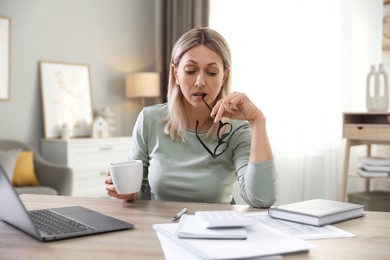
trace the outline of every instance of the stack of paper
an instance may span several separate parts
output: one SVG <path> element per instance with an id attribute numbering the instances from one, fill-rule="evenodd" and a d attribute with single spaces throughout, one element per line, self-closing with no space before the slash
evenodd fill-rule
<path id="1" fill-rule="evenodd" d="M 172 223 L 167 224 L 154 224 L 153 227 L 157 234 L 167 259 L 169 255 L 174 255 L 173 252 L 190 255 L 194 258 L 209 259 L 239 259 L 282 254 L 309 250 L 313 245 L 303 240 L 284 233 L 276 229 L 260 223 L 258 223 L 250 227 L 246 228 L 247 234 L 247 239 L 220 239 L 210 238 L 206 239 L 190 238 L 180 238 L 178 235 L 178 228 L 180 224 Z"/>
<path id="2" fill-rule="evenodd" d="M 360 163 L 360 167 L 358 171 L 359 174 L 364 177 L 390 177 L 390 158 L 378 157 L 358 157 L 358 162 Z"/>
<path id="3" fill-rule="evenodd" d="M 268 212 L 266 211 L 262 211 L 260 212 L 250 212 L 246 213 L 247 217 L 253 218 L 266 225 L 277 229 L 292 236 L 304 239 L 305 240 L 321 239 L 338 238 L 355 237 L 355 235 L 351 233 L 331 225 L 327 225 L 319 227 L 288 221 L 286 221 L 269 217 Z"/>

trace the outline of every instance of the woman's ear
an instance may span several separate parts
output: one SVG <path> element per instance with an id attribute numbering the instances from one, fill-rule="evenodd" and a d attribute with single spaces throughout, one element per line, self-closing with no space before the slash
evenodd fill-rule
<path id="1" fill-rule="evenodd" d="M 175 65 L 173 64 L 172 63 L 171 68 L 172 72 L 175 78 L 175 81 L 176 85 L 180 86 L 179 81 L 177 75 L 177 70 Z"/>
<path id="2" fill-rule="evenodd" d="M 230 72 L 230 69 L 228 69 L 224 72 L 223 83 L 224 83 Z"/>

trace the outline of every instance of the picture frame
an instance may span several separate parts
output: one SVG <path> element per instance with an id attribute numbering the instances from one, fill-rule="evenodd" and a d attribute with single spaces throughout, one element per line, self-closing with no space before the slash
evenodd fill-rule
<path id="1" fill-rule="evenodd" d="M 10 93 L 11 89 L 10 84 L 10 56 L 11 34 L 11 19 L 7 17 L 0 16 L 0 101 L 10 101 Z"/>
<path id="2" fill-rule="evenodd" d="M 387 5 L 386 2 L 383 9 L 382 28 L 382 51 L 385 52 L 389 53 L 390 51 L 390 5 Z"/>
<path id="3" fill-rule="evenodd" d="M 90 137 L 90 129 L 93 119 L 93 114 L 91 92 L 90 73 L 89 66 L 84 64 L 77 64 L 47 61 L 40 61 L 40 75 L 44 132 L 44 137 L 48 139 L 62 137 L 86 137 Z"/>

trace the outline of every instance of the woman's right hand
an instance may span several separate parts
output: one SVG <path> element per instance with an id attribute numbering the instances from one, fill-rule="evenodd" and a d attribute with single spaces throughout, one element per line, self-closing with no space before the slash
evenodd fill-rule
<path id="1" fill-rule="evenodd" d="M 138 193 L 124 194 L 118 194 L 113 183 L 111 176 L 109 171 L 107 171 L 107 174 L 105 178 L 105 186 L 107 194 L 108 195 L 115 198 L 122 199 L 126 201 L 132 201 L 136 199 L 138 199 Z"/>

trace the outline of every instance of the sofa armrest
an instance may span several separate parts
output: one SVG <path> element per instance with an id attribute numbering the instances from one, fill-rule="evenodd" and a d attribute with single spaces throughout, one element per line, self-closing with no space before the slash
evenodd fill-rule
<path id="1" fill-rule="evenodd" d="M 38 179 L 41 185 L 50 187 L 58 191 L 58 195 L 63 195 L 68 196 L 72 194 L 73 174 L 72 169 L 66 166 L 59 165 L 48 162 L 39 158 L 35 158 L 34 164 L 35 166 L 35 172 Z"/>

